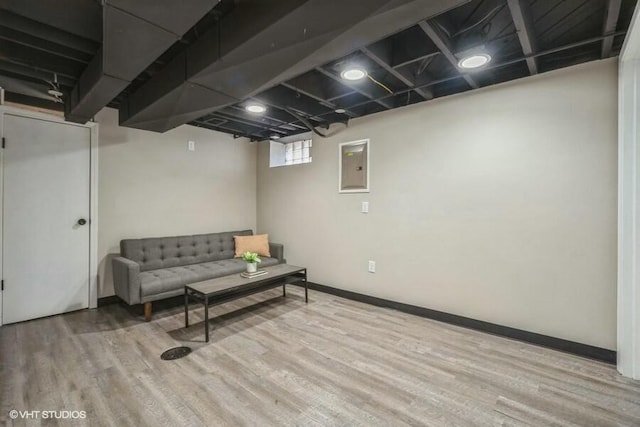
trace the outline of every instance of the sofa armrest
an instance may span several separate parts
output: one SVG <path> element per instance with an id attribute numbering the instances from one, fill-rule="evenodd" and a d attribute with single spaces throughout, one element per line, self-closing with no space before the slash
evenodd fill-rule
<path id="1" fill-rule="evenodd" d="M 286 260 L 284 258 L 284 248 L 283 244 L 269 242 L 269 248 L 271 256 L 272 257 L 278 259 L 279 263 L 286 263 Z"/>
<path id="2" fill-rule="evenodd" d="M 112 261 L 114 288 L 116 295 L 122 299 L 130 305 L 141 303 L 140 294 L 140 265 L 136 262 L 124 257 L 115 257 Z"/>

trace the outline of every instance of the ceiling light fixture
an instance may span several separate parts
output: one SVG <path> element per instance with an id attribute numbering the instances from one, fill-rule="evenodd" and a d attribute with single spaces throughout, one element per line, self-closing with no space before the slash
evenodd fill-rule
<path id="1" fill-rule="evenodd" d="M 335 110 L 335 113 L 342 114 L 343 114 L 347 111 L 345 109 L 339 108 Z"/>
<path id="2" fill-rule="evenodd" d="M 458 63 L 459 68 L 468 70 L 477 69 L 486 65 L 492 60 L 491 56 L 487 53 L 474 53 L 469 55 L 462 58 Z"/>
<path id="3" fill-rule="evenodd" d="M 368 75 L 367 71 L 361 67 L 354 66 L 346 69 L 341 72 L 341 78 L 347 80 L 351 81 L 355 81 L 360 80 L 364 78 Z"/>
<path id="4" fill-rule="evenodd" d="M 255 103 L 253 104 L 248 104 L 245 108 L 247 112 L 258 114 L 263 113 L 266 111 L 266 107 L 264 105 Z"/>
<path id="5" fill-rule="evenodd" d="M 281 136 L 277 134 L 274 134 L 270 136 L 271 141 L 272 140 L 276 140 L 281 138 Z"/>

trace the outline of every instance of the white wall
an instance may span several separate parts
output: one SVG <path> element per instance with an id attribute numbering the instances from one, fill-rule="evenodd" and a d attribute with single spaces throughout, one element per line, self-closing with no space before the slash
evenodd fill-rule
<path id="1" fill-rule="evenodd" d="M 328 139 L 314 138 L 312 164 L 269 169 L 269 143 L 260 145 L 258 153 L 258 229 L 285 245 L 285 255 L 290 263 L 309 267 L 310 281 L 610 349 L 616 349 L 617 60 L 613 60 L 591 63 L 354 120 L 347 129 Z M 371 194 L 337 194 L 339 142 L 371 138 Z M 367 260 L 377 261 L 377 274 L 367 273 Z M 360 202 L 370 201 L 370 214 L 360 214 Z"/>
<path id="2" fill-rule="evenodd" d="M 110 260 L 113 255 L 119 253 L 119 241 L 125 238 L 154 237 L 237 230 L 256 227 L 256 146 L 243 139 L 235 139 L 229 135 L 186 125 L 162 134 L 119 127 L 117 110 L 105 109 L 95 118 L 99 125 L 99 232 L 98 243 L 99 265 L 99 296 L 114 295 Z M 196 151 L 190 153 L 187 149 L 188 140 L 196 141 Z"/>

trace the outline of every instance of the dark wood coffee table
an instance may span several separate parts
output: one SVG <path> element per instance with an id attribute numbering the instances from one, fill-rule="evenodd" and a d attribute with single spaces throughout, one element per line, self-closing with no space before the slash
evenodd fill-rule
<path id="1" fill-rule="evenodd" d="M 268 273 L 251 279 L 241 277 L 239 273 L 186 285 L 184 289 L 185 307 L 185 328 L 189 327 L 188 311 L 189 307 L 189 300 L 192 299 L 204 305 L 205 313 L 205 341 L 209 343 L 209 322 L 208 307 L 220 304 L 259 292 L 281 286 L 283 287 L 283 296 L 286 296 L 286 284 L 303 284 L 305 291 L 305 303 L 308 303 L 307 274 L 306 268 L 298 267 L 284 264 L 261 268 Z"/>

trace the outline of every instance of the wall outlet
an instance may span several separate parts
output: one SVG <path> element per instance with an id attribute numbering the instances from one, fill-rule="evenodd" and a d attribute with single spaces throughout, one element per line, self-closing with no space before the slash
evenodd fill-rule
<path id="1" fill-rule="evenodd" d="M 369 260 L 368 263 L 368 271 L 371 273 L 375 273 L 376 269 L 376 262 L 371 260 Z"/>
<path id="2" fill-rule="evenodd" d="M 191 151 L 195 151 L 195 141 L 188 141 L 188 150 Z"/>
<path id="3" fill-rule="evenodd" d="M 363 213 L 368 213 L 369 211 L 369 202 L 362 202 L 361 211 Z"/>

